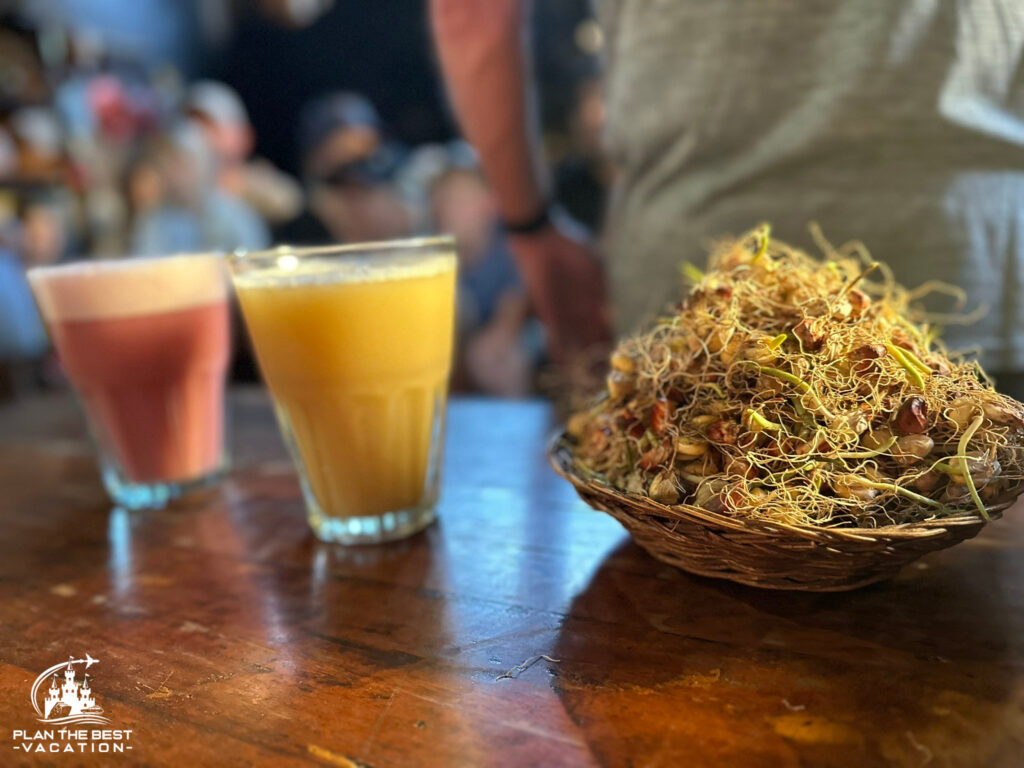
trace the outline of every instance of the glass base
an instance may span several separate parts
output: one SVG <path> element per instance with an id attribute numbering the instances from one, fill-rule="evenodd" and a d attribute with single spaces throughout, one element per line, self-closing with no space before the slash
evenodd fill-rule
<path id="1" fill-rule="evenodd" d="M 309 522 L 315 534 L 321 541 L 346 545 L 375 544 L 392 541 L 408 537 L 424 529 L 436 519 L 436 507 L 432 504 L 425 506 L 385 513 L 379 515 L 343 518 L 326 516 L 314 511 L 309 512 Z"/>
<path id="2" fill-rule="evenodd" d="M 177 482 L 138 483 L 127 480 L 115 468 L 107 467 L 102 468 L 103 483 L 114 504 L 129 510 L 162 509 L 171 501 L 191 492 L 210 487 L 216 484 L 226 472 L 226 465 L 222 465 L 207 473 L 195 478 Z"/>

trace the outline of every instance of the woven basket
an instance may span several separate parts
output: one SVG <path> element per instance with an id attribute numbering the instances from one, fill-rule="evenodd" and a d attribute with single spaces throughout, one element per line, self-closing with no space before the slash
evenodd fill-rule
<path id="1" fill-rule="evenodd" d="M 891 578 L 907 564 L 930 552 L 949 547 L 976 535 L 986 523 L 977 515 L 965 515 L 924 522 L 875 528 L 828 528 L 735 518 L 686 504 L 667 506 L 640 495 L 623 492 L 581 476 L 575 473 L 571 443 L 562 433 L 549 446 L 549 460 L 556 471 L 574 485 L 581 498 L 593 508 L 609 513 L 623 524 L 639 545 L 659 560 L 698 575 L 726 579 L 751 586 L 774 589 L 816 591 L 846 591 Z M 987 507 L 993 520 L 1014 502 L 1012 498 Z"/>

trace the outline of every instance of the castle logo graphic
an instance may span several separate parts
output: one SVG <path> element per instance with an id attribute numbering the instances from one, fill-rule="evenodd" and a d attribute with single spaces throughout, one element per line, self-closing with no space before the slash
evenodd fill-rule
<path id="1" fill-rule="evenodd" d="M 92 676 L 87 670 L 100 661 L 85 653 L 85 659 L 77 659 L 72 657 L 47 669 L 36 678 L 30 690 L 30 700 L 40 725 L 27 729 L 14 729 L 11 733 L 13 750 L 31 754 L 103 754 L 124 753 L 134 749 L 132 729 L 117 729 L 105 727 L 111 722 L 97 702 L 92 683 Z"/>
<path id="2" fill-rule="evenodd" d="M 40 722 L 55 725 L 90 724 L 95 725 L 105 725 L 110 723 L 109 719 L 103 716 L 103 709 L 98 706 L 91 685 L 91 675 L 83 670 L 82 681 L 77 678 L 75 666 L 84 664 L 86 670 L 99 661 L 86 654 L 84 659 L 72 659 L 52 666 L 37 677 L 30 691 L 31 702 Z M 47 681 L 51 683 L 45 690 L 45 696 L 40 695 Z"/>

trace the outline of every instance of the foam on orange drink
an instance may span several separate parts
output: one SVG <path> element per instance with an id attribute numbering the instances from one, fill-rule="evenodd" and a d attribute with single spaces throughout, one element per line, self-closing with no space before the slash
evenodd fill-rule
<path id="1" fill-rule="evenodd" d="M 226 279 L 220 257 L 204 255 L 84 262 L 29 270 L 29 279 L 61 362 L 78 393 L 99 440 L 108 444 L 127 480 L 134 483 L 174 483 L 199 478 L 219 468 L 223 460 L 223 393 L 230 346 Z"/>
<path id="2" fill-rule="evenodd" d="M 431 453 L 436 433 L 441 429 L 453 345 L 455 289 L 455 253 L 378 259 L 298 257 L 284 253 L 270 268 L 234 274 L 235 285 L 262 372 L 273 396 L 280 419 L 319 509 L 314 513 L 332 518 L 369 517 L 391 511 L 410 509 L 434 501 L 423 497 L 437 484 L 429 477 L 440 457 Z"/>

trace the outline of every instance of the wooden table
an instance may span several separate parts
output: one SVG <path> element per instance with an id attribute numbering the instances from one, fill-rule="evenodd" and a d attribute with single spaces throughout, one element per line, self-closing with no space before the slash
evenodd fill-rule
<path id="1" fill-rule="evenodd" d="M 398 545 L 347 549 L 318 544 L 306 528 L 300 495 L 262 394 L 249 390 L 234 398 L 234 433 L 239 467 L 218 490 L 174 509 L 137 515 L 110 508 L 99 485 L 79 419 L 65 396 L 51 397 L 0 409 L 0 765 L 260 765 L 395 766 L 504 765 L 721 766 L 1024 765 L 1024 521 L 1013 511 L 972 541 L 911 566 L 896 581 L 848 594 L 805 595 L 767 592 L 694 577 L 659 564 L 632 545 L 614 520 L 585 508 L 545 464 L 543 449 L 551 418 L 544 404 L 466 400 L 452 403 L 441 523 Z M 39 728 L 27 694 L 35 677 L 49 666 L 87 653 L 101 661 L 90 669 L 95 696 L 116 729 L 131 729 L 132 750 L 116 755 L 29 756 L 14 747 L 11 730 Z"/>

